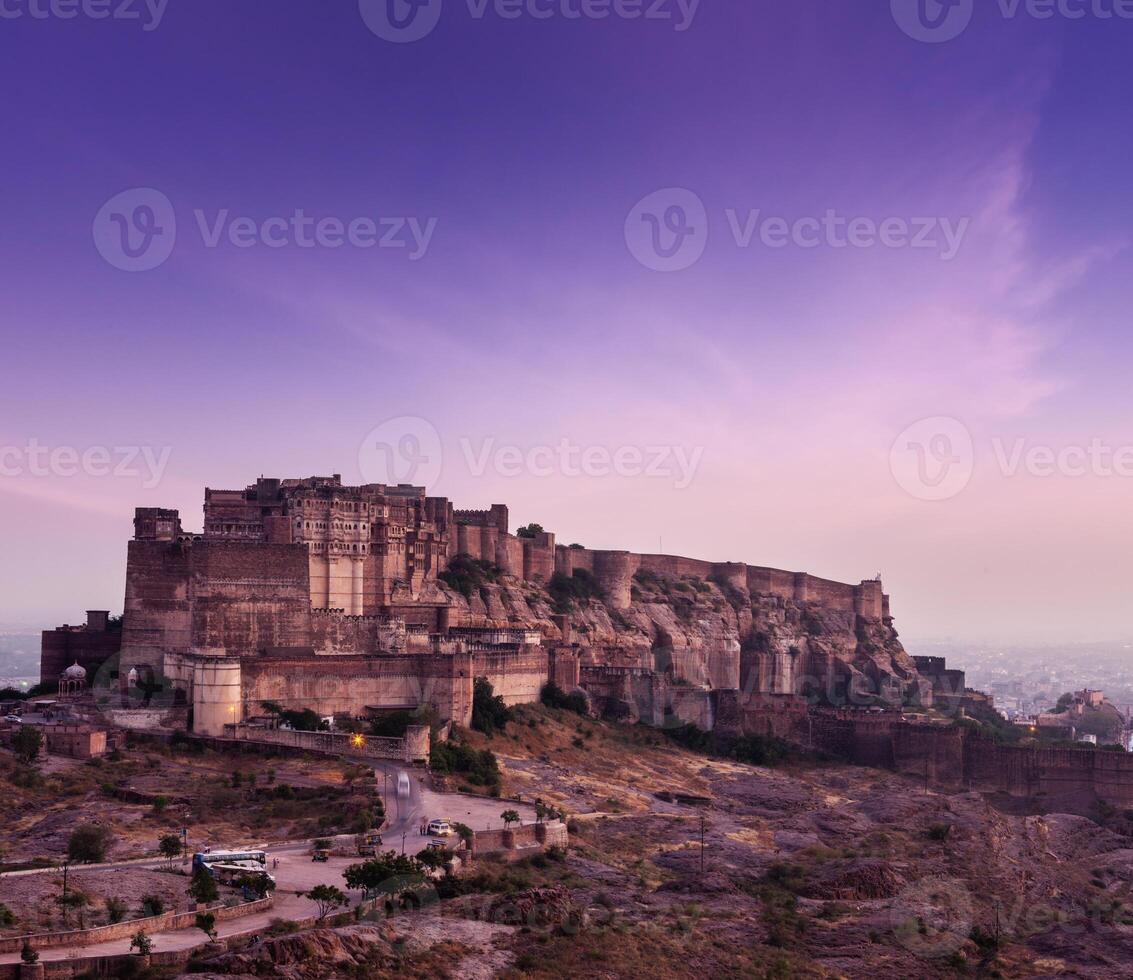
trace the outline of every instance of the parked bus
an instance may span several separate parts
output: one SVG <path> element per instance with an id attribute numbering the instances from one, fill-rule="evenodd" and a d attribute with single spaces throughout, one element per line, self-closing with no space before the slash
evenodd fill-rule
<path id="1" fill-rule="evenodd" d="M 217 851 L 199 852 L 194 854 L 192 863 L 194 868 L 216 864 L 228 864 L 254 862 L 265 868 L 267 864 L 267 856 L 264 850 L 247 850 L 245 851 Z"/>

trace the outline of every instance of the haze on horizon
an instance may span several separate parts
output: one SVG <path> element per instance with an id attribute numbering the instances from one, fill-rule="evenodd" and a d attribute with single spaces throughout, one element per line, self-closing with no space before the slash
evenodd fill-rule
<path id="1" fill-rule="evenodd" d="M 514 527 L 536 520 L 565 543 L 770 565 L 852 582 L 882 573 L 902 639 L 953 637 L 1025 642 L 1125 641 L 1133 553 L 1129 222 L 1133 142 L 1128 110 L 1133 22 L 1118 18 L 1004 18 L 996 5 L 978 5 L 969 28 L 945 43 L 924 43 L 900 29 L 890 3 L 699 4 L 689 24 L 674 20 L 504 17 L 449 1 L 428 37 L 394 44 L 369 29 L 358 4 L 169 2 L 157 26 L 111 20 L 0 18 L 6 160 L 0 415 L 0 623 L 76 623 L 86 608 L 121 609 L 126 546 L 135 505 L 177 507 L 187 528 L 199 528 L 204 487 L 241 488 L 257 478 L 339 473 L 351 484 L 391 471 L 471 509 L 506 502 Z M 175 216 L 175 245 L 149 269 L 115 248 L 118 231 L 171 242 L 166 200 Z M 38 476 L 40 449 L 57 455 Z"/>

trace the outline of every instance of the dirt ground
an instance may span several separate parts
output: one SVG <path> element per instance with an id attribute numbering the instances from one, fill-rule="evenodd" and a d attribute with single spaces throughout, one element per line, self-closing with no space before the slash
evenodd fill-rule
<path id="1" fill-rule="evenodd" d="M 8 935 L 104 925 L 110 922 L 105 902 L 107 898 L 117 898 L 127 905 L 126 918 L 137 918 L 146 914 L 141 906 L 143 897 L 154 895 L 161 897 L 165 911 L 188 911 L 191 907 L 187 891 L 188 879 L 187 875 L 137 868 L 84 869 L 70 868 L 67 877 L 68 893 L 85 895 L 89 903 L 80 916 L 77 910 L 70 911 L 65 924 L 60 906 L 54 900 L 63 893 L 63 871 L 0 877 L 0 899 L 14 914 L 17 921 L 13 928 L 0 930 L 0 935 Z"/>
<path id="2" fill-rule="evenodd" d="M 35 861 L 62 862 L 72 830 L 78 823 L 103 822 L 113 829 L 113 842 L 106 859 L 117 860 L 154 854 L 159 837 L 187 829 L 189 849 L 256 839 L 283 839 L 354 831 L 364 811 L 371 811 L 378 796 L 372 784 L 347 778 L 358 771 L 320 758 L 266 757 L 247 752 L 178 751 L 158 745 L 140 744 L 114 758 L 106 757 L 85 762 L 48 756 L 33 773 L 16 765 L 9 755 L 0 756 L 0 848 L 0 861 L 9 866 Z"/>
<path id="3" fill-rule="evenodd" d="M 1063 814 L 1027 815 L 975 793 L 926 793 L 923 786 L 887 772 L 795 759 L 772 768 L 710 758 L 674 745 L 662 732 L 609 724 L 529 705 L 495 737 L 468 736 L 476 748 L 490 748 L 501 761 L 504 794 L 541 799 L 565 810 L 572 841 L 566 854 L 538 855 L 507 867 L 480 862 L 425 910 L 396 919 L 381 940 L 384 967 L 462 977 L 793 977 L 1118 976 L 1133 962 L 1133 839 L 1095 820 Z M 112 822 L 126 846 L 138 847 L 168 825 L 175 806 L 187 806 L 198 830 L 222 838 L 255 828 L 282 835 L 317 824 L 320 810 L 340 819 L 353 798 L 342 768 L 312 762 L 274 763 L 255 758 L 139 752 L 116 764 L 62 767 L 32 791 L 15 786 L 0 807 L 27 793 L 4 840 L 9 853 L 37 854 L 63 840 L 76 808 Z M 304 957 L 303 949 L 348 947 L 355 964 L 367 962 L 365 929 L 334 938 L 306 934 L 253 952 L 256 974 L 318 979 L 336 975 Z M 99 787 L 110 773 L 131 791 L 189 797 L 158 815 L 151 806 L 116 801 Z M 344 794 L 281 807 L 258 791 L 281 783 L 313 793 Z M 575 909 L 567 919 L 531 918 L 548 892 Z M 132 903 L 162 874 L 145 871 L 128 889 Z M 59 876 L 52 874 L 47 895 L 18 899 L 41 916 Z M 247 970 L 249 962 L 231 957 L 219 967 Z"/>

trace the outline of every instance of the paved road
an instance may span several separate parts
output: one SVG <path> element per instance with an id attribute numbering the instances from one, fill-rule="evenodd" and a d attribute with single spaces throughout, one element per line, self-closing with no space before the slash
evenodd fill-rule
<path id="1" fill-rule="evenodd" d="M 419 834 L 420 823 L 439 817 L 462 822 L 476 830 L 501 828 L 500 814 L 505 808 L 518 810 L 525 821 L 534 820 L 534 809 L 520 804 L 456 794 L 439 794 L 424 786 L 419 773 L 395 763 L 376 763 L 379 794 L 385 789 L 387 824 L 383 829 L 384 848 L 414 855 L 424 847 L 426 839 Z M 332 857 L 325 863 L 311 861 L 309 840 L 268 844 L 269 869 L 277 881 L 274 907 L 269 911 L 218 923 L 217 930 L 221 938 L 265 931 L 274 919 L 300 919 L 318 914 L 316 904 L 298 894 L 322 883 L 335 884 L 346 890 L 342 870 L 359 858 Z M 41 961 L 130 953 L 128 938 L 86 946 L 40 950 Z M 193 928 L 153 933 L 154 951 L 184 950 L 200 945 L 205 939 L 199 930 Z M 99 867 L 165 867 L 162 859 L 107 864 Z M 410 777 L 409 796 L 397 795 L 397 775 L 404 770 Z M 0 953 L 0 963 L 19 962 L 19 953 Z M 58 873 L 58 868 L 16 873 L 23 874 Z M 353 843 L 353 834 L 341 839 Z M 356 902 L 360 895 L 355 892 L 352 897 Z"/>

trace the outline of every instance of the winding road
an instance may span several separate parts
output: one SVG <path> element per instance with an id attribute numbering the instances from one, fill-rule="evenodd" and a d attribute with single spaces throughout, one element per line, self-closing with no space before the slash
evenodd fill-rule
<path id="1" fill-rule="evenodd" d="M 425 786 L 420 773 L 399 763 L 369 762 L 378 774 L 378 792 L 385 798 L 387 821 L 382 830 L 383 849 L 416 855 L 425 845 L 426 838 L 419 833 L 422 823 L 440 817 L 464 823 L 476 830 L 499 828 L 502 809 L 517 809 L 525 821 L 534 820 L 534 809 L 514 802 L 435 792 Z M 346 890 L 341 874 L 348 865 L 359 862 L 357 857 L 332 857 L 325 863 L 310 860 L 311 840 L 301 840 L 259 844 L 227 841 L 226 846 L 243 847 L 259 846 L 268 852 L 270 872 L 277 878 L 273 909 L 216 924 L 220 939 L 265 931 L 275 919 L 304 919 L 318 914 L 317 904 L 300 894 L 321 883 L 336 884 Z M 90 945 L 39 950 L 41 962 L 130 953 L 128 937 Z M 195 928 L 157 932 L 151 935 L 155 952 L 191 949 L 204 943 L 203 934 Z M 89 868 L 112 874 L 115 868 L 129 867 L 164 868 L 165 860 L 157 858 L 110 863 Z M 409 795 L 400 797 L 397 792 L 398 775 L 403 771 L 409 776 Z M 0 953 L 0 963 L 20 962 L 20 953 Z M 59 873 L 58 867 L 9 874 Z M 353 835 L 344 835 L 338 839 L 353 842 Z"/>

